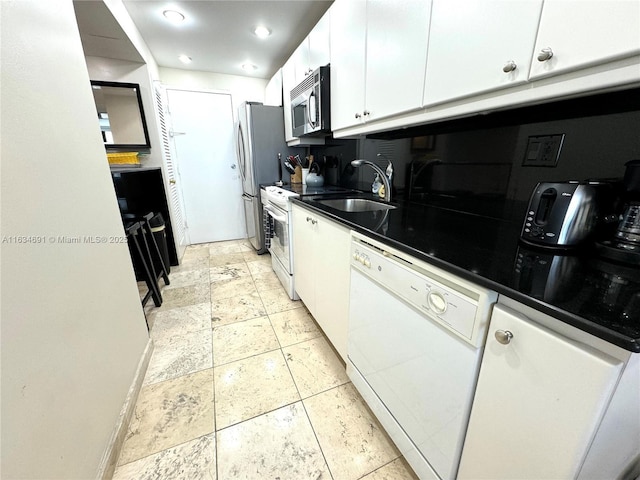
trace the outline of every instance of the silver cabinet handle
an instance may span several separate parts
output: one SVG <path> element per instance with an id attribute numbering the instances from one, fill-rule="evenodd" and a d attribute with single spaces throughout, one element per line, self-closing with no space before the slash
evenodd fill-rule
<path id="1" fill-rule="evenodd" d="M 317 222 L 318 221 L 310 217 L 306 217 L 306 221 L 312 223 L 312 225 L 315 225 Z"/>
<path id="2" fill-rule="evenodd" d="M 511 332 L 507 330 L 497 330 L 495 333 L 495 337 L 497 341 L 501 344 L 505 345 L 509 344 L 513 336 L 512 332 Z"/>
<path id="3" fill-rule="evenodd" d="M 503 68 L 503 72 L 508 73 L 515 71 L 517 69 L 517 65 L 513 60 L 509 60 L 504 66 Z"/>
<path id="4" fill-rule="evenodd" d="M 370 115 L 370 112 L 366 110 L 362 113 L 366 116 Z"/>
<path id="5" fill-rule="evenodd" d="M 237 164 L 232 164 L 230 168 L 235 170 L 237 166 L 235 165 Z"/>
<path id="6" fill-rule="evenodd" d="M 361 114 L 360 113 L 356 113 L 355 116 L 356 119 L 361 118 Z"/>
<path id="7" fill-rule="evenodd" d="M 551 48 L 547 47 L 542 49 L 537 58 L 538 61 L 543 62 L 548 60 L 553 57 L 553 52 Z"/>

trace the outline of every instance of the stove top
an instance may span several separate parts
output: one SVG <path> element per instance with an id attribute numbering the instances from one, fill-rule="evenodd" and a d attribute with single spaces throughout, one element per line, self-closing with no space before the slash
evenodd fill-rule
<path id="1" fill-rule="evenodd" d="M 273 186 L 265 186 L 262 188 L 264 192 L 263 199 L 263 203 L 267 201 L 282 208 L 286 210 L 288 209 L 289 200 L 295 197 L 299 197 L 299 194 L 281 187 Z"/>

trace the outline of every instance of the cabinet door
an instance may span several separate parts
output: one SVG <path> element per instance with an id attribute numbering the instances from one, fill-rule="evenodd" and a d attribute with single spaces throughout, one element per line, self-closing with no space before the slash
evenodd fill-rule
<path id="1" fill-rule="evenodd" d="M 330 32 L 331 67 L 330 73 L 331 85 L 331 123 L 333 131 L 361 124 L 364 107 L 366 12 L 366 0 L 336 0 L 331 7 Z"/>
<path id="2" fill-rule="evenodd" d="M 431 0 L 369 0 L 367 4 L 366 67 L 365 83 L 366 95 L 364 118 L 366 122 L 421 108 L 423 94 L 431 4 Z"/>
<path id="3" fill-rule="evenodd" d="M 285 138 L 288 142 L 296 139 L 293 134 L 291 111 L 291 102 L 290 91 L 296 86 L 295 75 L 295 63 L 293 57 L 292 57 L 283 65 L 282 70 L 283 105 L 285 129 Z"/>
<path id="4" fill-rule="evenodd" d="M 529 74 L 532 46 L 535 40 L 543 0 L 520 0 L 515 2 L 510 0 L 433 0 L 424 96 L 425 106 L 526 82 Z M 513 69 L 509 72 L 502 71 L 510 62 Z"/>
<path id="5" fill-rule="evenodd" d="M 282 84 L 282 69 L 279 69 L 270 80 L 265 89 L 265 105 L 282 106 L 282 95 L 283 91 Z"/>
<path id="6" fill-rule="evenodd" d="M 314 70 L 321 66 L 324 66 L 330 63 L 330 13 L 328 10 L 314 27 L 308 36 L 308 49 L 309 69 Z"/>
<path id="7" fill-rule="evenodd" d="M 329 220 L 320 217 L 318 219 L 316 241 L 313 254 L 316 258 L 316 297 L 316 313 L 314 317 L 336 349 L 345 361 L 347 357 L 347 344 L 349 297 L 350 259 L 350 235 L 349 230 Z"/>
<path id="8" fill-rule="evenodd" d="M 293 87 L 304 81 L 310 72 L 309 61 L 309 48 L 308 39 L 305 39 L 294 52 L 291 57 L 293 64 L 294 75 L 295 81 Z"/>
<path id="9" fill-rule="evenodd" d="M 315 288 L 315 259 L 314 255 L 316 238 L 316 227 L 317 223 L 311 223 L 317 221 L 309 211 L 293 205 L 293 244 L 294 266 L 294 274 L 295 290 L 314 317 L 316 313 Z"/>
<path id="10" fill-rule="evenodd" d="M 545 0 L 534 50 L 530 77 L 535 78 L 585 67 L 640 53 L 640 3 L 636 0 L 619 0 L 599 1 L 587 0 L 576 2 L 561 0 Z M 543 48 L 550 48 L 554 54 L 548 61 L 538 61 L 537 57 Z"/>
<path id="11" fill-rule="evenodd" d="M 533 323 L 520 314 L 501 306 L 496 306 L 493 312 L 485 351 L 482 362 L 459 472 L 459 479 L 502 479 L 527 478 L 546 479 L 575 478 L 606 408 L 622 369 L 622 363 L 602 353 L 575 343 Z M 507 345 L 499 343 L 495 337 L 496 331 L 511 332 L 513 336 Z"/>

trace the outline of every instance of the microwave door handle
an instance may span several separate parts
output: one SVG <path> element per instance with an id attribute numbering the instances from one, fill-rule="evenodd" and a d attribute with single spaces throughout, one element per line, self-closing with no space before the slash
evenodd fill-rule
<path id="1" fill-rule="evenodd" d="M 317 111 L 317 98 L 313 89 L 308 98 L 308 108 L 306 109 L 307 115 L 307 119 L 309 124 L 314 130 L 317 126 L 315 120 L 317 117 L 316 113 Z"/>

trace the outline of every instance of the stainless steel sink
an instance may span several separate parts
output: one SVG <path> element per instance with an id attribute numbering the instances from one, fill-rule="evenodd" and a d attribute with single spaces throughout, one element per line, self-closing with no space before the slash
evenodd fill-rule
<path id="1" fill-rule="evenodd" d="M 335 209 L 347 212 L 361 212 L 386 210 L 395 209 L 395 206 L 378 202 L 372 200 L 360 198 L 344 198 L 342 199 L 322 199 L 314 200 L 318 203 Z"/>

